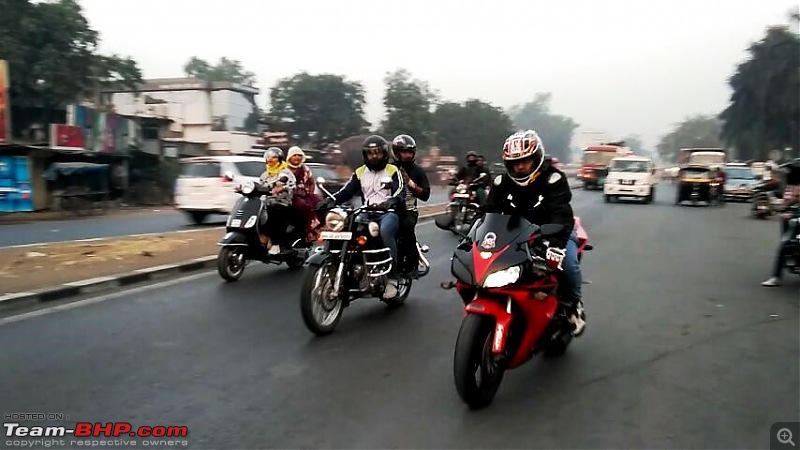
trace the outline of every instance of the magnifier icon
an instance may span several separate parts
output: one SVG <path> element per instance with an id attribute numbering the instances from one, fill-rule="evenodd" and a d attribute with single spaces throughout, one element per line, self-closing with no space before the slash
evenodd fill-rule
<path id="1" fill-rule="evenodd" d="M 783 428 L 777 431 L 777 440 L 782 444 L 791 444 L 793 448 L 797 446 L 795 444 L 792 440 L 792 431 L 787 428 Z"/>

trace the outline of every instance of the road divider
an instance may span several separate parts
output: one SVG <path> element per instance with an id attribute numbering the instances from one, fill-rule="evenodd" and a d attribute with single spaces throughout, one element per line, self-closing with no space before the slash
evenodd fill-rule
<path id="1" fill-rule="evenodd" d="M 184 274 L 216 267 L 218 247 L 222 227 L 163 233 L 151 233 L 133 236 L 42 244 L 20 248 L 0 248 L 0 261 L 5 261 L 0 267 L 0 284 L 5 292 L 0 292 L 0 311 L 30 308 L 39 304 L 94 293 L 104 292 L 135 284 Z M 420 220 L 428 220 L 445 211 L 446 203 L 420 207 Z"/>

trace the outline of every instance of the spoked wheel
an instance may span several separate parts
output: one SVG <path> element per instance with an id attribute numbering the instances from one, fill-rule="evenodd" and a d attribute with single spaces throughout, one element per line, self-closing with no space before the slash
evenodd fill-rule
<path id="1" fill-rule="evenodd" d="M 244 252 L 243 247 L 235 246 L 237 247 L 223 247 L 218 255 L 217 264 L 218 272 L 222 278 L 228 282 L 237 281 L 242 275 L 246 266 L 246 261 L 244 257 Z"/>
<path id="2" fill-rule="evenodd" d="M 310 331 L 319 336 L 333 332 L 341 317 L 343 310 L 343 303 L 340 297 L 333 295 L 333 288 L 335 277 L 335 266 L 329 261 L 318 267 L 310 266 L 307 270 L 302 284 L 300 304 L 302 316 L 304 323 Z"/>
<path id="3" fill-rule="evenodd" d="M 489 317 L 473 314 L 467 314 L 463 321 L 457 338 L 454 356 L 454 375 L 457 392 L 463 401 L 473 409 L 483 408 L 491 403 L 501 383 L 505 369 L 501 364 L 497 363 L 495 356 L 491 352 L 494 321 Z"/>

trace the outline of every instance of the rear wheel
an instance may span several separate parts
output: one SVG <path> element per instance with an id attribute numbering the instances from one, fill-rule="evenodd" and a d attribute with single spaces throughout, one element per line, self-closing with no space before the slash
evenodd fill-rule
<path id="1" fill-rule="evenodd" d="M 497 363 L 495 358 L 491 351 L 494 321 L 490 317 L 468 313 L 463 320 L 457 339 L 454 355 L 454 375 L 457 392 L 463 401 L 473 409 L 483 408 L 491 403 L 501 383 L 505 370 L 503 366 Z"/>
<path id="2" fill-rule="evenodd" d="M 208 214 L 208 213 L 200 211 L 193 211 L 188 214 L 193 222 L 198 225 L 203 224 Z"/>

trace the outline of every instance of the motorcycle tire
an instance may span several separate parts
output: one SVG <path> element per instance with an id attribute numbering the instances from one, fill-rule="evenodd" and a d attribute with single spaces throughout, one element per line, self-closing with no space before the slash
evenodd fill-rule
<path id="1" fill-rule="evenodd" d="M 218 254 L 217 265 L 218 272 L 223 279 L 227 282 L 235 282 L 241 277 L 244 272 L 246 265 L 246 261 L 242 259 L 241 267 L 235 269 L 231 268 L 231 258 L 238 252 L 242 252 L 241 247 L 223 247 Z"/>
<path id="2" fill-rule="evenodd" d="M 324 289 L 332 289 L 335 271 L 332 262 L 328 260 L 320 266 L 309 266 L 306 270 L 301 286 L 300 305 L 302 318 L 305 325 L 311 332 L 318 336 L 326 335 L 333 332 L 341 319 L 344 307 L 343 300 L 339 298 L 321 304 L 316 297 L 320 294 L 315 295 L 315 287 L 324 292 Z M 329 316 L 320 321 L 315 314 L 315 307 L 319 307 L 328 312 Z M 331 276 L 323 280 L 326 271 L 330 271 Z M 329 282 L 330 286 L 325 285 Z"/>
<path id="3" fill-rule="evenodd" d="M 468 313 L 464 318 L 457 338 L 454 354 L 454 378 L 457 391 L 461 399 L 472 409 L 478 409 L 488 406 L 493 400 L 502 380 L 505 370 L 503 366 L 497 365 L 487 368 L 484 363 L 494 358 L 491 353 L 494 322 L 491 317 Z M 480 370 L 480 383 L 475 377 L 477 371 Z"/>

